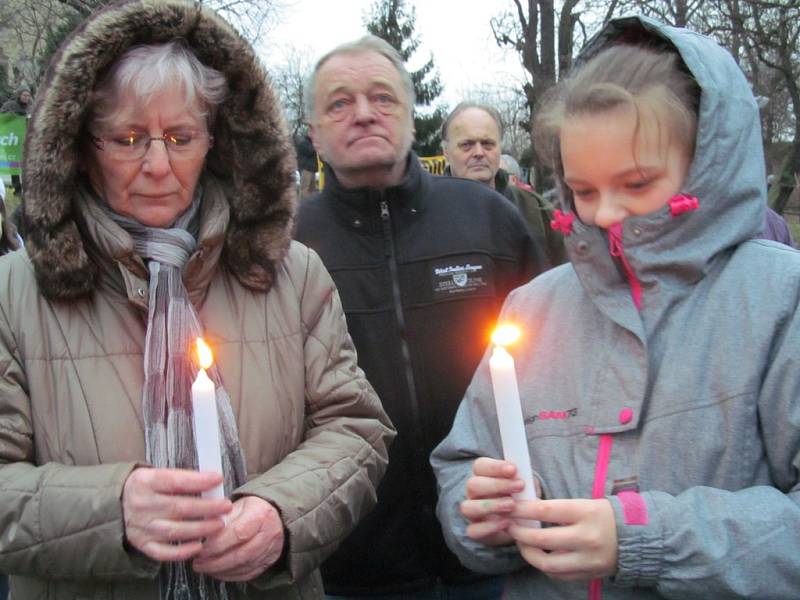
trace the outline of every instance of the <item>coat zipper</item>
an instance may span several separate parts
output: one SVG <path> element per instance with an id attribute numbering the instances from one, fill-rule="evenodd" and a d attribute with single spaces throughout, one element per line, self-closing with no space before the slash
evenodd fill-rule
<path id="1" fill-rule="evenodd" d="M 396 322 L 400 333 L 400 346 L 404 372 L 407 384 L 410 411 L 414 425 L 410 431 L 404 432 L 400 435 L 408 435 L 412 440 L 412 458 L 416 464 L 421 465 L 427 464 L 427 457 L 424 451 L 424 431 L 407 337 L 407 331 L 402 301 L 391 216 L 387 201 L 383 198 L 380 202 L 380 215 L 384 238 L 384 254 L 390 269 L 392 291 Z M 436 535 L 430 530 L 426 546 L 430 549 L 436 547 Z"/>
<path id="2" fill-rule="evenodd" d="M 635 272 L 625 256 L 622 235 L 622 223 L 617 223 L 608 228 L 609 238 L 609 251 L 612 257 L 619 258 L 624 270 L 630 286 L 632 299 L 638 311 L 642 309 L 642 293 L 641 284 L 637 277 Z"/>
<path id="3" fill-rule="evenodd" d="M 633 269 L 624 254 L 624 246 L 622 238 L 622 223 L 617 223 L 608 228 L 609 240 L 609 251 L 612 257 L 619 258 L 630 286 L 632 299 L 638 311 L 642 309 L 642 295 L 641 284 Z M 607 473 L 613 441 L 613 435 L 605 434 L 600 436 L 596 461 L 592 495 L 594 499 L 603 498 Z M 590 582 L 588 596 L 589 600 L 602 600 L 602 579 L 596 578 Z"/>
<path id="4" fill-rule="evenodd" d="M 389 265 L 394 309 L 396 322 L 400 335 L 400 347 L 404 370 L 409 396 L 411 413 L 414 422 L 417 426 L 411 434 L 415 437 L 414 447 L 421 450 L 424 446 L 422 436 L 422 422 L 407 337 L 407 331 L 400 287 L 391 217 L 387 201 L 383 198 L 380 202 L 380 215 L 384 237 L 384 255 Z"/>

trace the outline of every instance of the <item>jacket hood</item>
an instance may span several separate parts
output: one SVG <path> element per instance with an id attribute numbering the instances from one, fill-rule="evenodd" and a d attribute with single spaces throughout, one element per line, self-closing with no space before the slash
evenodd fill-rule
<path id="1" fill-rule="evenodd" d="M 222 259 L 227 268 L 248 288 L 266 290 L 272 283 L 276 264 L 284 258 L 290 244 L 296 201 L 294 187 L 295 157 L 280 108 L 263 68 L 250 45 L 228 23 L 198 3 L 181 0 L 136 0 L 112 5 L 90 16 L 64 43 L 51 62 L 28 128 L 23 162 L 24 184 L 24 213 L 27 230 L 26 244 L 42 293 L 49 298 L 67 300 L 87 294 L 94 288 L 99 269 L 87 252 L 87 245 L 75 221 L 81 208 L 73 198 L 81 177 L 80 135 L 87 119 L 87 105 L 93 88 L 101 72 L 131 46 L 166 42 L 180 37 L 195 53 L 200 61 L 226 75 L 231 95 L 219 108 L 213 132 L 214 144 L 207 157 L 205 171 L 220 182 L 229 203 L 230 223 L 226 232 Z"/>
<path id="2" fill-rule="evenodd" d="M 720 253 L 756 236 L 763 226 L 766 203 L 766 182 L 758 108 L 746 78 L 729 53 L 710 38 L 685 29 L 667 26 L 645 17 L 627 17 L 612 21 L 587 43 L 575 64 L 585 61 L 610 45 L 618 43 L 643 43 L 648 45 L 669 46 L 676 50 L 697 82 L 701 91 L 694 157 L 682 192 L 700 200 L 697 209 L 673 217 L 669 205 L 649 215 L 627 217 L 622 229 L 626 257 L 643 285 L 647 307 L 647 291 L 660 284 L 662 295 L 669 283 L 680 285 L 695 283 L 706 274 L 714 260 Z M 583 283 L 593 295 L 610 281 L 620 282 L 619 270 L 611 265 L 604 233 L 596 227 L 587 227 L 575 218 L 572 230 L 566 241 L 570 256 Z M 573 212 L 572 198 L 566 185 L 559 181 L 562 209 Z"/>

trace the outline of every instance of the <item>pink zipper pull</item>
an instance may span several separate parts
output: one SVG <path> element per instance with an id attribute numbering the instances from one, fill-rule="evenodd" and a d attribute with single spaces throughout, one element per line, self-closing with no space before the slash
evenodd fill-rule
<path id="1" fill-rule="evenodd" d="M 635 273 L 624 254 L 624 248 L 622 238 L 622 223 L 617 223 L 608 227 L 609 241 L 609 251 L 612 257 L 619 258 L 622 264 L 631 288 L 631 294 L 634 304 L 639 311 L 642 307 L 642 294 L 641 285 Z"/>
<path id="2" fill-rule="evenodd" d="M 608 229 L 609 239 L 609 250 L 612 257 L 619 257 L 623 256 L 622 227 L 621 223 L 612 224 Z"/>

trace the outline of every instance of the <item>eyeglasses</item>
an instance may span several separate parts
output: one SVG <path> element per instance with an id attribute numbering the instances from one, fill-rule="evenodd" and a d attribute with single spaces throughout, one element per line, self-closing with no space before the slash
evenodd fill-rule
<path id="1" fill-rule="evenodd" d="M 132 130 L 110 134 L 106 137 L 100 137 L 89 134 L 90 139 L 98 149 L 108 153 L 111 157 L 120 160 L 141 160 L 146 154 L 152 141 L 159 141 L 163 142 L 171 160 L 188 160 L 205 154 L 213 145 L 213 137 L 204 131 L 188 129 L 168 131 L 159 136 L 150 136 L 147 132 Z"/>
<path id="2" fill-rule="evenodd" d="M 357 106 L 357 101 L 356 96 L 348 95 L 338 96 L 333 98 L 326 108 L 326 115 L 336 122 L 341 121 L 349 117 L 355 113 Z M 371 110 L 375 110 L 384 115 L 391 115 L 397 113 L 402 105 L 399 100 L 390 94 L 384 92 L 365 95 Z"/>

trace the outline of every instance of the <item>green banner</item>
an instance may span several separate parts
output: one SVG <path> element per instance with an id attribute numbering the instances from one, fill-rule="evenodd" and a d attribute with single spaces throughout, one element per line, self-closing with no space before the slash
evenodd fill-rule
<path id="1" fill-rule="evenodd" d="M 21 173 L 22 154 L 27 124 L 27 118 L 13 113 L 0 113 L 0 174 L 17 175 Z"/>

